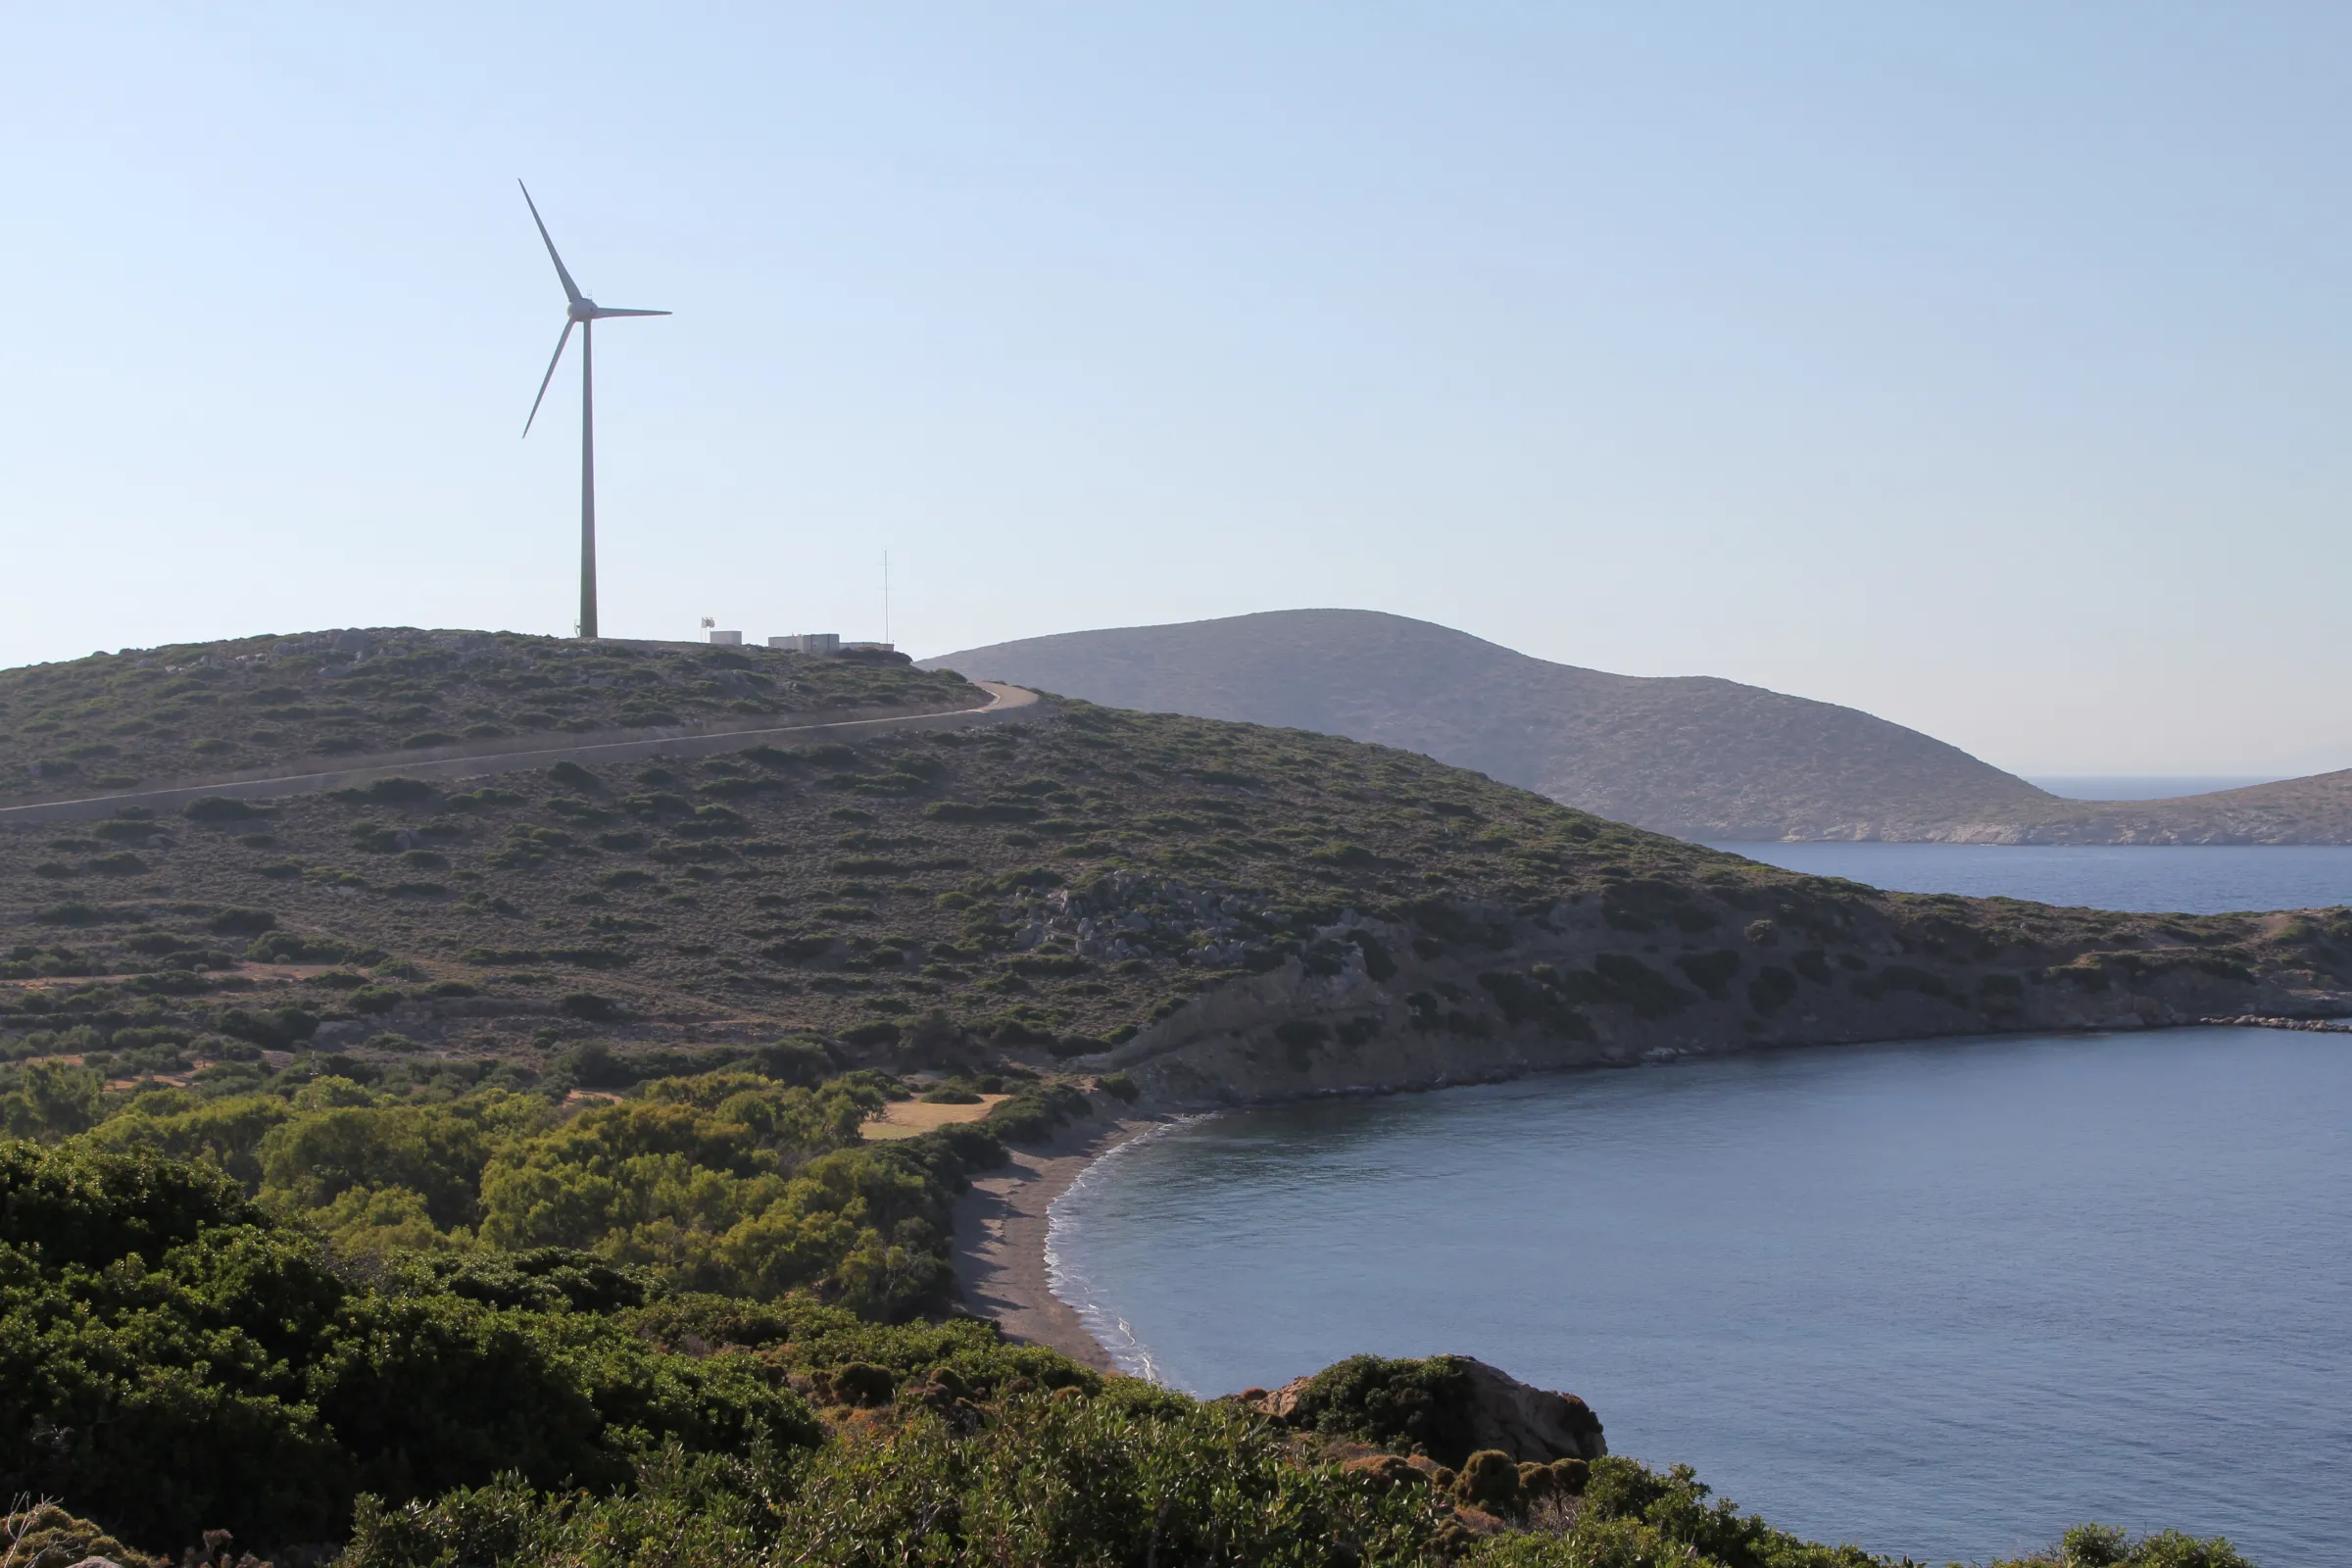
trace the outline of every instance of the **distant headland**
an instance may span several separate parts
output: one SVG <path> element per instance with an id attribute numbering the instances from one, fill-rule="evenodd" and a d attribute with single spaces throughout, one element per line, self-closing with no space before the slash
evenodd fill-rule
<path id="1" fill-rule="evenodd" d="M 924 667 L 1000 680 L 1123 708 L 1315 730 L 1420 752 L 1615 820 L 1700 842 L 1819 840 L 2005 844 L 2352 844 L 2352 770 L 2171 800 L 2103 802 L 2063 799 L 1930 736 L 1856 710 L 1711 677 L 1634 677 L 1547 662 L 1433 623 L 1374 612 L 1324 609 L 1278 612 L 1187 623 L 1076 632 L 965 650 L 922 662 Z"/>

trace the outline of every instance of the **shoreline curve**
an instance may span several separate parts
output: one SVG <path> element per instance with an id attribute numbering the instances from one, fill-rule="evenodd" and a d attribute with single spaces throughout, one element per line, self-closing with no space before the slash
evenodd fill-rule
<path id="1" fill-rule="evenodd" d="M 953 1263 L 965 1308 L 997 1324 L 1009 1339 L 1052 1348 L 1105 1375 L 1127 1375 L 1071 1305 L 1054 1292 L 1048 1258 L 1052 1205 L 1098 1160 L 1131 1140 L 1167 1124 L 1157 1118 L 1126 1118 L 1066 1129 L 1049 1144 L 1029 1149 L 1009 1149 L 1006 1166 L 978 1177 L 956 1202 Z"/>

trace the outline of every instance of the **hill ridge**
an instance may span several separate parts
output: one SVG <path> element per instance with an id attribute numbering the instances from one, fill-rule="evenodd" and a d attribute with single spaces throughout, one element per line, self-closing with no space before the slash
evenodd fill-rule
<path id="1" fill-rule="evenodd" d="M 686 735 L 838 712 L 903 713 L 971 706 L 970 688 L 960 680 L 914 670 L 904 655 L 854 650 L 830 657 L 754 647 L 572 639 L 481 631 L 399 627 L 265 635 L 122 652 L 0 671 L 0 807 L 217 780 L 229 783 L 285 775 L 290 761 L 314 760 L 318 774 L 360 768 L 392 755 L 423 762 L 539 749 L 597 734 Z"/>
<path id="2" fill-rule="evenodd" d="M 919 662 L 921 667 L 1000 679 L 1116 706 L 1304 728 L 1416 751 L 1612 819 L 1700 842 L 1800 840 L 2050 845 L 2352 845 L 2352 769 L 2166 800 L 2106 802 L 2062 799 L 1938 739 L 1857 710 L 1710 676 L 1629 676 L 1542 661 L 1456 630 L 1381 612 L 1302 609 L 1172 624 L 1065 633 L 969 649 Z"/>
<path id="3" fill-rule="evenodd" d="M 917 662 L 923 668 L 1008 680 L 1114 706 L 1306 728 L 1421 752 L 1604 816 L 1682 837 L 1710 840 L 1907 837 L 1945 821 L 2008 820 L 2057 805 L 2057 798 L 1942 741 L 1860 710 L 1710 676 L 1629 676 L 1540 660 L 1457 630 L 1382 612 L 1325 609 L 1270 612 L 1195 622 L 1067 633 L 971 649 Z"/>
<path id="4" fill-rule="evenodd" d="M 387 754 L 354 759 L 346 768 L 291 775 L 266 768 L 227 778 L 179 783 L 149 790 L 0 807 L 0 823 L 33 824 L 97 819 L 131 809 L 179 809 L 206 796 L 252 801 L 268 801 L 398 777 L 450 780 L 541 769 L 564 763 L 623 762 L 657 757 L 701 757 L 781 740 L 797 742 L 858 738 L 894 729 L 948 729 L 1003 721 L 1041 702 L 1037 693 L 1000 683 L 973 683 L 990 701 L 959 708 L 859 709 L 805 723 L 766 726 L 715 725 L 648 731 L 611 730 L 579 735 L 568 745 L 523 749 L 510 744 L 492 750 L 445 749 L 417 754 Z"/>

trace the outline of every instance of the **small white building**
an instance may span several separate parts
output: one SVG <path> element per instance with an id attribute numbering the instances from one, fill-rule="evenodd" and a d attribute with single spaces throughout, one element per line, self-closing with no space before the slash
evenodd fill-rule
<path id="1" fill-rule="evenodd" d="M 808 633 L 768 637 L 766 645 L 770 648 L 808 654 L 826 655 L 838 653 L 842 645 L 838 633 Z"/>
<path id="2" fill-rule="evenodd" d="M 739 630 L 709 629 L 708 636 L 710 644 L 716 646 L 741 646 L 743 642 L 743 633 Z"/>

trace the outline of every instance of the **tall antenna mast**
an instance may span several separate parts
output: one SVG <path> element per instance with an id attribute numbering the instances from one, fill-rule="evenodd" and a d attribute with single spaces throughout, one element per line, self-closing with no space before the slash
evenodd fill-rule
<path id="1" fill-rule="evenodd" d="M 892 644 L 889 564 L 889 553 L 885 549 L 882 559 L 884 644 Z"/>

